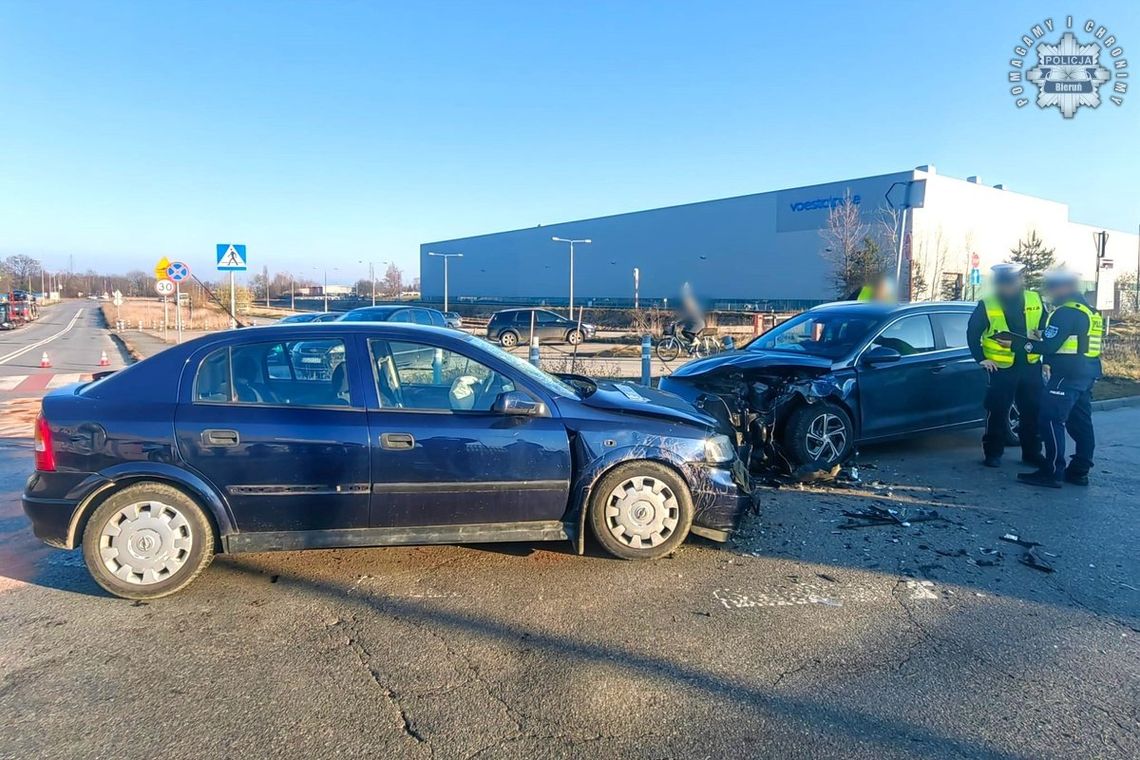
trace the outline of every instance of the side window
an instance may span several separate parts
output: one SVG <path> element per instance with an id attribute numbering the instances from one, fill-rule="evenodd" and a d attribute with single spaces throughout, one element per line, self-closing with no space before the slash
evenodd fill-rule
<path id="1" fill-rule="evenodd" d="M 941 331 L 946 348 L 962 348 L 968 346 L 967 335 L 967 327 L 970 317 L 970 313 L 944 313 L 933 315 Z"/>
<path id="2" fill-rule="evenodd" d="M 560 317 L 552 312 L 544 311 L 536 311 L 536 324 L 548 325 L 560 323 Z"/>
<path id="3" fill-rule="evenodd" d="M 233 346 L 213 352 L 200 365 L 195 382 L 195 400 L 201 402 L 282 405 L 306 407 L 321 406 L 351 406 L 349 381 L 343 340 L 327 340 L 315 341 L 271 342 Z"/>
<path id="4" fill-rule="evenodd" d="M 913 315 L 901 319 L 894 323 L 875 339 L 874 344 L 888 347 L 897 350 L 904 356 L 913 355 L 933 351 L 935 347 L 933 334 L 929 318 L 925 315 Z"/>
<path id="5" fill-rule="evenodd" d="M 426 325 L 431 326 L 433 323 L 431 313 L 424 309 L 412 309 L 412 319 L 415 324 Z"/>
<path id="6" fill-rule="evenodd" d="M 460 353 L 430 345 L 412 342 L 371 340 L 370 344 L 381 407 L 436 411 L 489 411 L 500 393 L 514 389 L 514 385 L 506 378 L 484 365 Z"/>
<path id="7" fill-rule="evenodd" d="M 412 322 L 412 310 L 408 309 L 395 311 L 387 321 L 398 323 L 408 323 Z"/>
<path id="8" fill-rule="evenodd" d="M 229 347 L 219 349 L 209 354 L 200 365 L 195 380 L 194 401 L 213 402 L 227 402 L 231 401 L 229 362 Z"/>

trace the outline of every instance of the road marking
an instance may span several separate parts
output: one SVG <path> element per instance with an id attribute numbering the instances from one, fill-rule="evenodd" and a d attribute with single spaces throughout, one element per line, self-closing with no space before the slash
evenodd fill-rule
<path id="1" fill-rule="evenodd" d="M 92 379 L 92 373 L 43 373 L 32 375 L 16 375 L 0 377 L 0 391 L 28 391 L 53 390 L 67 385 Z"/>
<path id="2" fill-rule="evenodd" d="M 3 364 L 28 352 L 45 345 L 53 341 L 57 338 L 71 331 L 80 317 L 86 309 L 80 308 L 75 314 L 67 325 L 62 330 L 39 341 L 0 357 L 0 364 Z"/>

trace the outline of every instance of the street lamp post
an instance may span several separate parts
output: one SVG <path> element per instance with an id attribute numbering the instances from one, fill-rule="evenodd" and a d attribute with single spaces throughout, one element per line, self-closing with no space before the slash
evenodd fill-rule
<path id="1" fill-rule="evenodd" d="M 369 273 L 371 285 L 371 305 L 376 306 L 376 289 L 375 266 L 375 262 L 370 261 L 366 262 L 362 260 L 358 260 L 358 263 L 368 263 L 369 267 Z M 381 261 L 380 264 L 388 264 L 388 261 Z"/>
<path id="2" fill-rule="evenodd" d="M 569 315 L 573 320 L 574 312 L 573 308 L 574 278 L 574 245 L 579 243 L 584 244 L 588 244 L 592 243 L 592 239 L 566 239 L 558 237 L 552 237 L 552 241 L 557 242 L 569 243 Z"/>
<path id="3" fill-rule="evenodd" d="M 640 272 L 638 267 L 633 267 L 634 293 L 634 309 L 639 310 L 639 278 Z"/>
<path id="4" fill-rule="evenodd" d="M 448 269 L 449 259 L 463 257 L 463 253 L 450 253 L 428 252 L 428 256 L 439 257 L 443 258 L 444 268 L 444 312 L 449 311 L 449 274 Z"/>

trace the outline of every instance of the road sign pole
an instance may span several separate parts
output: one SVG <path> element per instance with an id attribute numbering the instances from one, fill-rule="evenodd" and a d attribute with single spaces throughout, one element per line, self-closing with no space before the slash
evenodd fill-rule
<path id="1" fill-rule="evenodd" d="M 182 324 L 181 313 L 180 282 L 176 281 L 175 284 L 175 295 L 176 321 L 177 343 L 180 344 L 182 340 L 182 332 L 183 328 Z"/>
<path id="2" fill-rule="evenodd" d="M 168 299 L 166 295 L 162 295 L 163 309 L 163 342 L 168 343 Z"/>
<path id="3" fill-rule="evenodd" d="M 234 271 L 231 270 L 229 274 L 230 304 L 230 329 L 236 329 L 236 303 L 235 280 L 235 276 Z"/>

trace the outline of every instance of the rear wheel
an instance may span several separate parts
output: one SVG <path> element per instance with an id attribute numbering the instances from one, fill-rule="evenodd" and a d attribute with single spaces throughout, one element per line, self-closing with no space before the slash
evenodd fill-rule
<path id="1" fill-rule="evenodd" d="M 784 447 L 795 465 L 817 465 L 822 469 L 829 469 L 843 462 L 850 454 L 854 446 L 854 430 L 849 416 L 843 408 L 830 402 L 818 402 L 804 405 L 792 412 L 786 423 L 783 438 Z"/>
<path id="2" fill-rule="evenodd" d="M 500 345 L 505 348 L 514 348 L 518 343 L 519 336 L 514 331 L 506 331 L 500 334 L 499 339 Z"/>
<path id="3" fill-rule="evenodd" d="M 619 558 L 635 560 L 660 558 L 674 551 L 689 533 L 693 517 L 693 504 L 687 484 L 671 469 L 655 462 L 640 461 L 621 464 L 605 475 L 593 490 L 588 512 L 593 534 L 606 551 Z"/>
<path id="4" fill-rule="evenodd" d="M 99 585 L 112 594 L 126 599 L 152 599 L 175 593 L 193 581 L 210 563 L 214 554 L 215 535 L 207 516 L 195 501 L 178 489 L 159 483 L 140 483 L 125 488 L 104 501 L 91 516 L 84 531 L 82 546 L 84 559 L 90 573 Z"/>

